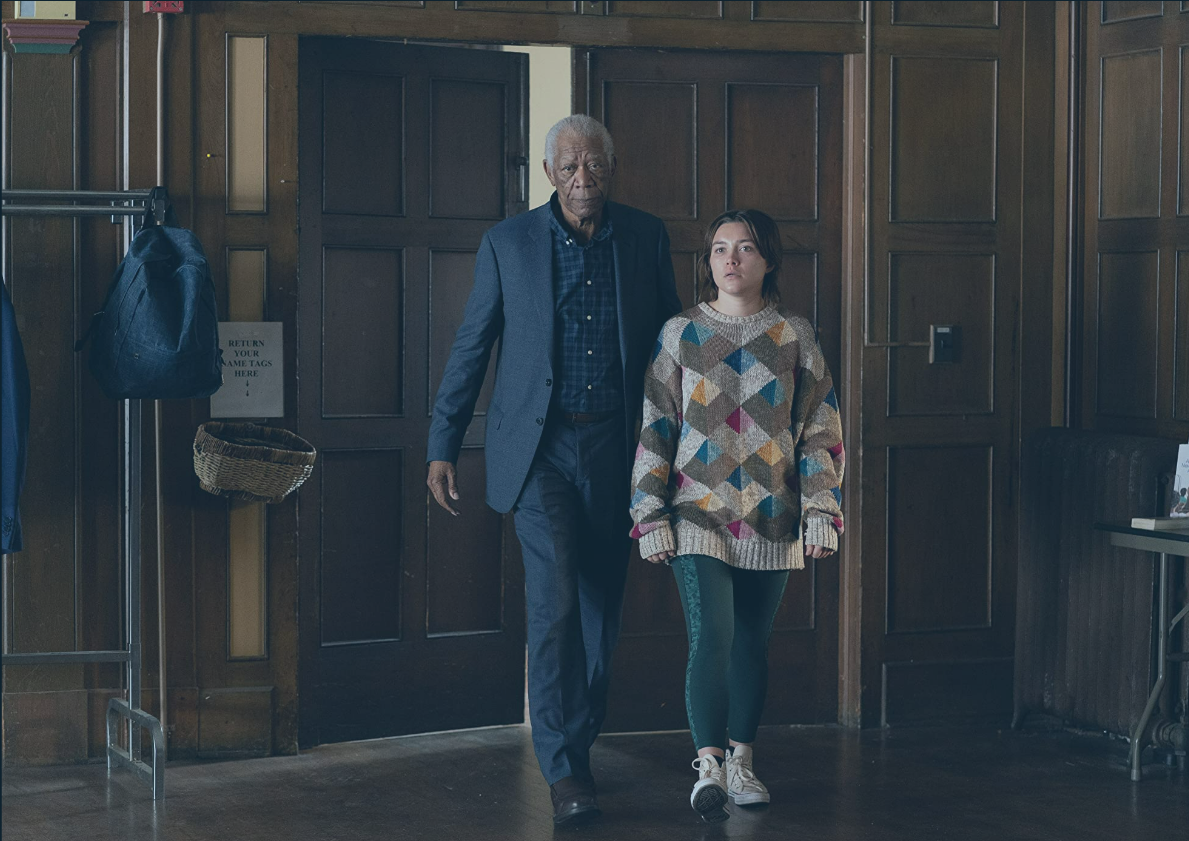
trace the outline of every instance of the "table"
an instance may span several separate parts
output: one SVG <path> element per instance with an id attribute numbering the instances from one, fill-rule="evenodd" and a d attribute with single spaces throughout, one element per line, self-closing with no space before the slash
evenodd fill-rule
<path id="1" fill-rule="evenodd" d="M 1184 605 L 1170 622 L 1167 617 L 1169 608 L 1168 589 L 1169 555 L 1189 558 L 1189 530 L 1157 530 L 1132 528 L 1129 523 L 1098 523 L 1093 528 L 1108 533 L 1111 545 L 1155 553 L 1159 556 L 1158 627 L 1158 674 L 1144 710 L 1131 737 L 1130 748 L 1130 774 L 1133 781 L 1142 780 L 1141 755 L 1144 747 L 1143 736 L 1166 682 L 1168 661 L 1186 662 L 1189 658 L 1185 653 L 1169 655 L 1167 644 L 1173 630 L 1189 613 L 1189 604 Z"/>

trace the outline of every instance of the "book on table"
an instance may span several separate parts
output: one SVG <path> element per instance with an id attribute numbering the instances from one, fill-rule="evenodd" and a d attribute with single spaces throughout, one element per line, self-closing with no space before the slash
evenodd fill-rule
<path id="1" fill-rule="evenodd" d="M 1131 521 L 1131 527 L 1138 529 L 1161 530 L 1184 530 L 1189 531 L 1189 517 L 1134 517 Z"/>

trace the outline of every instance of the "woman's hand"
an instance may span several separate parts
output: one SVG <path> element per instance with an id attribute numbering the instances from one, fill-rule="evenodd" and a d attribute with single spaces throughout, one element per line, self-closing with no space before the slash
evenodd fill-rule
<path id="1" fill-rule="evenodd" d="M 818 559 L 827 557 L 833 554 L 834 550 L 826 547 L 815 545 L 807 545 L 805 547 L 805 556 L 816 558 Z"/>
<path id="2" fill-rule="evenodd" d="M 665 562 L 675 557 L 677 553 L 673 550 L 666 550 L 646 557 L 645 560 L 649 561 L 650 563 L 657 564 Z"/>

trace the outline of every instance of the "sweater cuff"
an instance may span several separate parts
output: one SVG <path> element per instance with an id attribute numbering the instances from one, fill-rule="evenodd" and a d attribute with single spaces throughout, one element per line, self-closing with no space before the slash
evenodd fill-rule
<path id="1" fill-rule="evenodd" d="M 639 551 L 641 558 L 645 559 L 660 552 L 676 550 L 676 543 L 672 528 L 668 522 L 664 522 L 653 530 L 642 536 L 639 540 Z"/>
<path id="2" fill-rule="evenodd" d="M 807 518 L 806 525 L 806 531 L 804 541 L 806 546 L 815 545 L 832 550 L 838 550 L 838 537 L 837 532 L 829 518 L 816 516 Z"/>

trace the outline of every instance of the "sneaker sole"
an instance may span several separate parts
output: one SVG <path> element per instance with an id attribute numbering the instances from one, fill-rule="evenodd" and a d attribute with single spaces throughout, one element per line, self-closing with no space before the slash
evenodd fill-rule
<path id="1" fill-rule="evenodd" d="M 731 791 L 730 796 L 731 801 L 740 806 L 759 805 L 767 805 L 770 801 L 770 796 L 762 794 L 736 794 Z"/>
<path id="2" fill-rule="evenodd" d="M 714 817 L 716 813 L 722 812 L 728 800 L 727 792 L 716 785 L 707 785 L 694 794 L 691 804 L 695 810 L 708 820 L 724 820 L 726 815 L 720 818 Z"/>
<path id="3" fill-rule="evenodd" d="M 723 807 L 713 812 L 702 814 L 701 817 L 704 823 L 711 824 L 715 824 L 727 821 L 730 817 L 730 813 Z"/>

